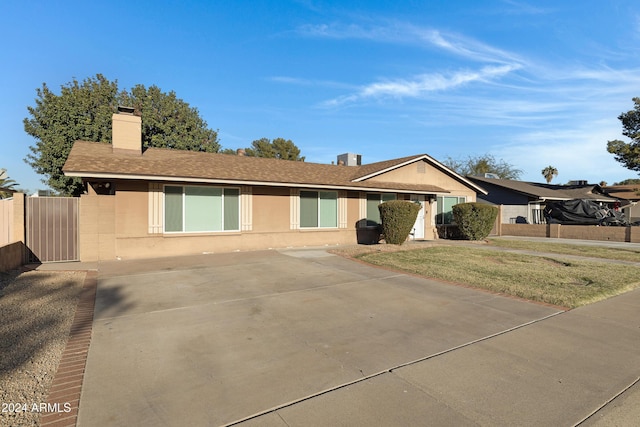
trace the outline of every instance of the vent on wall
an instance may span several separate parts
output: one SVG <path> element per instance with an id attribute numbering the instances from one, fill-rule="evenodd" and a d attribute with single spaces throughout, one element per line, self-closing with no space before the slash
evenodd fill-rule
<path id="1" fill-rule="evenodd" d="M 426 165 L 424 161 L 419 161 L 417 164 L 417 173 L 426 173 Z"/>

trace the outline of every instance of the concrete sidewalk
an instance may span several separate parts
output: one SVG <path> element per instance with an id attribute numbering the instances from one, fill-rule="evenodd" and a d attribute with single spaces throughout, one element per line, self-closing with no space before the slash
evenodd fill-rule
<path id="1" fill-rule="evenodd" d="M 546 243 L 556 243 L 573 245 L 592 246 L 600 246 L 614 248 L 640 250 L 640 243 L 626 242 L 620 242 L 596 240 L 575 239 L 555 238 L 538 237 L 516 236 L 489 236 L 489 238 L 494 239 L 516 240 L 537 242 Z"/>
<path id="2" fill-rule="evenodd" d="M 640 415 L 640 289 L 611 299 L 574 310 L 404 366 L 390 370 L 370 379 L 284 407 L 238 424 L 244 426 L 400 425 L 573 426 L 637 426 Z"/>
<path id="3" fill-rule="evenodd" d="M 639 417 L 640 337 L 640 290 L 565 313 L 554 308 L 368 266 L 315 249 L 236 253 L 101 264 L 92 341 L 87 364 L 78 419 L 79 426 L 140 425 L 237 425 L 312 426 L 319 425 L 575 425 L 622 425 Z"/>

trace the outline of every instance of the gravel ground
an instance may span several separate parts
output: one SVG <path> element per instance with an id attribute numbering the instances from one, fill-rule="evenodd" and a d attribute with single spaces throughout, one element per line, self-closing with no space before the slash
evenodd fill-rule
<path id="1" fill-rule="evenodd" d="M 64 350 L 85 276 L 85 272 L 53 271 L 13 271 L 0 274 L 0 426 L 39 426 L 39 413 L 33 410 L 35 405 L 46 402 L 48 389 L 53 380 L 61 356 Z"/>

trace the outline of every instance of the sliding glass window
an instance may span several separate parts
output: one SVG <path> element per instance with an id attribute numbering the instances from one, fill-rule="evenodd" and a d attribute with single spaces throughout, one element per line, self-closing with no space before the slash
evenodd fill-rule
<path id="1" fill-rule="evenodd" d="M 337 192 L 333 191 L 300 191 L 300 228 L 338 228 L 338 201 Z"/>
<path id="2" fill-rule="evenodd" d="M 454 223 L 453 216 L 452 207 L 457 204 L 466 202 L 466 197 L 459 197 L 437 196 L 437 202 L 436 225 L 445 225 Z"/>
<path id="3" fill-rule="evenodd" d="M 367 197 L 366 205 L 367 211 L 366 213 L 367 225 L 376 225 L 381 224 L 381 220 L 378 205 L 387 201 L 396 200 L 397 197 L 395 193 L 369 193 L 365 196 Z"/>
<path id="4" fill-rule="evenodd" d="M 164 227 L 164 232 L 200 232 L 239 231 L 239 189 L 202 186 L 165 186 L 164 191 L 165 198 L 164 215 L 165 222 Z"/>

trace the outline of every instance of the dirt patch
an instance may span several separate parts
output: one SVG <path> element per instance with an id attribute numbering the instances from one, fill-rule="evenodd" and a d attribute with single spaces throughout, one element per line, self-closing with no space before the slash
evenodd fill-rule
<path id="1" fill-rule="evenodd" d="M 85 276 L 85 272 L 21 271 L 13 271 L 0 274 L 0 355 L 0 405 L 0 426 L 38 426 L 40 417 L 39 405 L 46 402 L 48 392 L 67 341 Z"/>
<path id="2" fill-rule="evenodd" d="M 356 245 L 342 246 L 338 248 L 329 250 L 328 252 L 338 255 L 351 258 L 355 258 L 359 256 L 371 253 L 389 252 L 393 252 L 420 249 L 437 246 L 438 243 L 431 241 L 411 241 L 401 245 L 395 245 L 382 243 L 371 245 Z"/>

